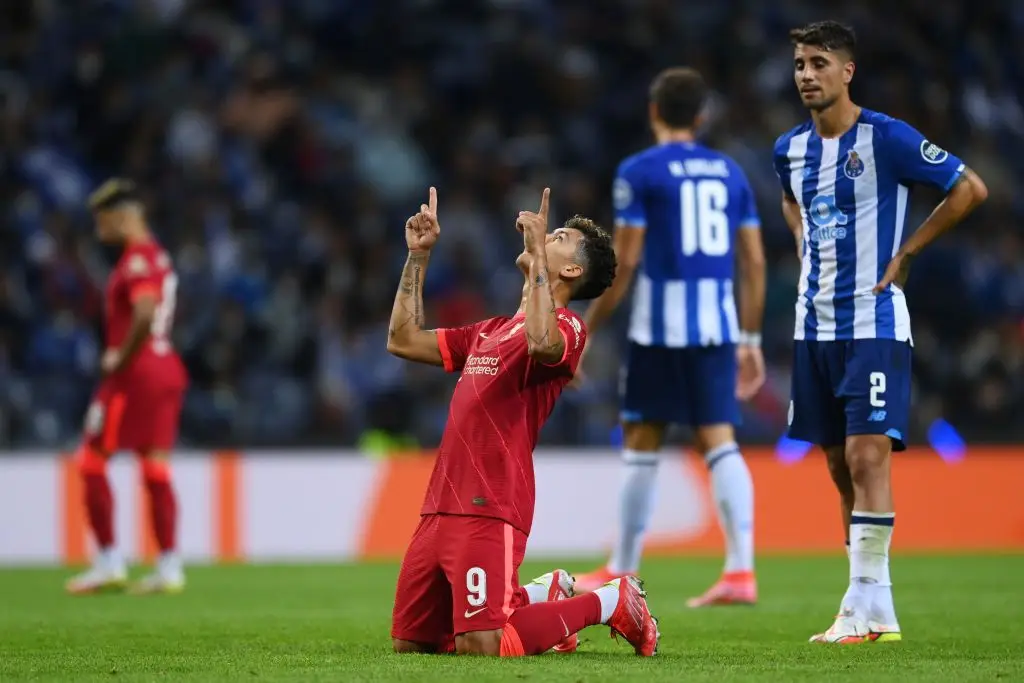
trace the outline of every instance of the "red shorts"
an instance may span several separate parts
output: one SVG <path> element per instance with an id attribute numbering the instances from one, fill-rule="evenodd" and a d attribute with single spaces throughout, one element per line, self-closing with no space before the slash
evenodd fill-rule
<path id="1" fill-rule="evenodd" d="M 177 439 L 179 418 L 185 391 L 184 383 L 174 378 L 164 379 L 159 376 L 136 375 L 131 377 L 111 377 L 104 380 L 93 397 L 86 415 L 84 430 L 84 440 L 89 447 L 110 454 L 120 450 L 148 451 L 172 449 Z"/>
<path id="2" fill-rule="evenodd" d="M 449 643 L 454 634 L 503 628 L 519 601 L 518 569 L 525 554 L 527 536 L 504 521 L 492 518 L 436 514 L 423 515 L 405 554 L 398 579 L 391 637 L 420 643 L 441 645 Z"/>

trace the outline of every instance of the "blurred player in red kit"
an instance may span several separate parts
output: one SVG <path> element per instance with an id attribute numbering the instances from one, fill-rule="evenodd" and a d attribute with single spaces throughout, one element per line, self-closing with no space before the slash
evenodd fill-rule
<path id="1" fill-rule="evenodd" d="M 575 372 L 586 341 L 586 331 L 579 317 L 567 308 L 569 300 L 596 298 L 613 282 L 616 263 L 610 235 L 586 218 L 575 216 L 554 232 L 547 233 L 549 190 L 545 190 L 538 213 L 521 211 L 516 224 L 525 241 L 516 263 L 526 278 L 519 310 L 513 317 L 495 317 L 461 328 L 424 330 L 423 284 L 430 251 L 439 236 L 436 191 L 431 187 L 429 203 L 407 221 L 405 233 L 409 252 L 392 312 L 387 349 L 396 356 L 461 373 L 452 397 L 448 418 L 417 527 L 404 558 L 398 580 L 392 626 L 393 647 L 398 652 L 447 652 L 508 656 L 541 654 L 553 648 L 565 652 L 575 650 L 579 629 L 605 623 L 644 656 L 654 655 L 659 635 L 638 578 L 615 579 L 590 594 L 573 597 L 573 579 L 558 569 L 523 587 L 517 576 L 533 521 L 535 492 L 532 451 L 555 401 Z"/>
<path id="2" fill-rule="evenodd" d="M 117 450 L 133 450 L 140 459 L 143 479 L 149 496 L 152 528 L 161 554 L 155 571 L 131 588 L 136 593 L 178 592 L 184 588 L 184 573 L 175 546 L 177 503 L 171 481 L 168 458 L 176 440 L 179 415 L 188 377 L 169 337 L 174 315 L 177 279 L 168 256 L 149 231 L 137 189 L 131 181 L 111 179 L 92 194 L 88 203 L 95 220 L 97 236 L 102 243 L 121 246 L 123 251 L 107 283 L 105 295 L 105 348 L 101 363 L 103 379 L 89 407 L 77 460 L 83 479 L 88 518 L 98 550 L 92 568 L 68 581 L 67 590 L 76 595 L 126 587 L 126 565 L 115 545 L 113 522 L 113 498 L 107 475 L 107 461 Z"/>

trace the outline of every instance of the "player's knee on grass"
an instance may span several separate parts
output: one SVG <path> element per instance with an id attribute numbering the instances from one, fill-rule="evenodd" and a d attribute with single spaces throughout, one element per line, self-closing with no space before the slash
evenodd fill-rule
<path id="1" fill-rule="evenodd" d="M 623 444 L 626 449 L 643 452 L 654 452 L 660 449 L 664 439 L 665 425 L 661 423 L 643 422 L 628 422 L 623 425 Z"/>
<path id="2" fill-rule="evenodd" d="M 393 638 L 393 648 L 395 653 L 402 654 L 413 654 L 417 653 L 422 654 L 436 653 L 439 647 L 435 644 L 423 643 Z"/>
<path id="3" fill-rule="evenodd" d="M 492 630 L 467 632 L 456 636 L 456 652 L 461 655 L 474 655 L 499 656 L 501 652 L 501 640 L 503 631 L 500 629 Z"/>

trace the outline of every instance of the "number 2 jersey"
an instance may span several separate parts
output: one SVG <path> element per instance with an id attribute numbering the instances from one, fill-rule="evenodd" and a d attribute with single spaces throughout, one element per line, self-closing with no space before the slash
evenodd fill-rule
<path id="1" fill-rule="evenodd" d="M 120 348 L 127 337 L 132 324 L 134 303 L 143 294 L 154 294 L 158 302 L 149 334 L 130 363 L 117 379 L 155 381 L 184 385 L 186 381 L 185 369 L 170 340 L 174 316 L 178 281 L 169 256 L 155 240 L 128 243 L 108 279 L 105 295 L 105 349 Z"/>
<path id="2" fill-rule="evenodd" d="M 421 512 L 498 518 L 528 535 L 532 525 L 535 503 L 533 452 L 541 429 L 563 389 L 575 373 L 586 341 L 586 331 L 581 319 L 568 309 L 557 309 L 558 327 L 566 348 L 560 361 L 546 366 L 528 356 L 524 315 L 492 318 L 464 327 L 436 331 L 445 371 L 462 373 L 453 392 L 446 424 Z"/>
<path id="3" fill-rule="evenodd" d="M 774 147 L 774 163 L 784 194 L 800 206 L 803 226 L 802 262 L 796 307 L 794 339 L 823 341 L 865 339 L 911 340 L 910 316 L 903 291 L 895 283 L 876 296 L 873 289 L 904 240 L 911 185 L 928 184 L 948 193 L 966 167 L 961 160 L 929 141 L 909 124 L 880 113 L 863 109 L 855 125 L 839 138 L 821 138 L 810 120 L 779 137 Z"/>
<path id="4" fill-rule="evenodd" d="M 646 229 L 642 261 L 635 286 L 628 334 L 631 341 L 640 345 L 669 347 L 714 346 L 736 342 L 739 330 L 733 287 L 735 264 L 734 240 L 739 229 L 761 227 L 754 196 L 743 170 L 730 157 L 695 142 L 671 142 L 651 147 L 621 162 L 613 186 L 616 229 Z"/>

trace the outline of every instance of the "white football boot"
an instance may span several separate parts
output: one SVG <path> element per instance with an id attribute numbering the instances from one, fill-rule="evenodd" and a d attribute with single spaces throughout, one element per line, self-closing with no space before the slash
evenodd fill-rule
<path id="1" fill-rule="evenodd" d="M 124 562 L 113 550 L 98 553 L 90 568 L 68 580 L 65 587 L 68 593 L 75 595 L 83 595 L 108 592 L 118 592 L 125 588 L 127 581 L 127 570 Z"/>
<path id="2" fill-rule="evenodd" d="M 169 553 L 161 556 L 154 571 L 131 586 L 129 593 L 133 595 L 175 594 L 183 591 L 185 587 L 185 576 L 180 558 L 175 554 Z"/>

